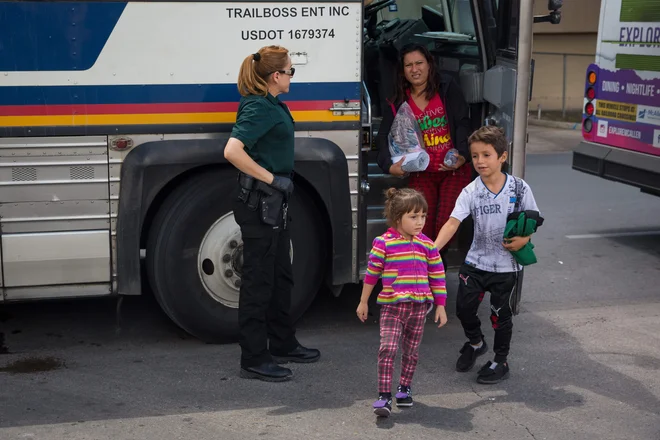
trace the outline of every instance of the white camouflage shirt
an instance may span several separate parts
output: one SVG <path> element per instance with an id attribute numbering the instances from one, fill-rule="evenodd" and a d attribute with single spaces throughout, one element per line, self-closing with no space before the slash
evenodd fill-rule
<path id="1" fill-rule="evenodd" d="M 465 262 L 479 269 L 490 272 L 515 272 L 522 269 L 507 249 L 503 247 L 503 235 L 506 224 L 507 215 L 514 211 L 516 199 L 516 180 L 518 184 L 518 192 L 521 196 L 520 210 L 538 210 L 535 200 L 530 187 L 525 181 L 507 174 L 507 179 L 500 193 L 496 194 L 490 191 L 479 176 L 464 188 L 458 198 L 451 216 L 462 221 L 471 214 L 474 222 L 474 238 Z"/>

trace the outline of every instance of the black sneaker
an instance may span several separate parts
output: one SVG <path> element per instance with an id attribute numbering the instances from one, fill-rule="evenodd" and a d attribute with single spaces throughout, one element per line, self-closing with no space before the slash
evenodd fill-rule
<path id="1" fill-rule="evenodd" d="M 501 362 L 497 364 L 495 368 L 490 368 L 493 362 L 489 361 L 478 371 L 477 382 L 483 384 L 496 384 L 509 377 L 509 367 L 508 362 Z"/>
<path id="2" fill-rule="evenodd" d="M 382 417 L 387 417 L 391 414 L 392 404 L 392 398 L 389 396 L 380 395 L 378 400 L 373 403 L 374 412 L 377 416 Z"/>
<path id="3" fill-rule="evenodd" d="M 475 350 L 470 343 L 471 342 L 466 342 L 460 351 L 461 355 L 458 359 L 456 365 L 456 370 L 459 372 L 466 372 L 471 370 L 474 366 L 476 362 L 477 357 L 487 352 L 488 348 L 486 341 L 482 339 L 482 346 L 478 349 Z"/>
<path id="4" fill-rule="evenodd" d="M 396 395 L 396 407 L 413 407 L 413 401 L 412 394 L 410 386 L 405 386 L 399 385 Z"/>

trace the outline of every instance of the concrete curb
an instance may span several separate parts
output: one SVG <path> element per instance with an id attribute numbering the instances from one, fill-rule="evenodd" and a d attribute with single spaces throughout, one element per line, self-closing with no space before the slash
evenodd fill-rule
<path id="1" fill-rule="evenodd" d="M 565 122 L 559 121 L 539 120 L 535 118 L 528 118 L 528 125 L 538 126 L 552 128 L 557 128 L 571 130 L 577 130 L 581 129 L 581 122 Z"/>

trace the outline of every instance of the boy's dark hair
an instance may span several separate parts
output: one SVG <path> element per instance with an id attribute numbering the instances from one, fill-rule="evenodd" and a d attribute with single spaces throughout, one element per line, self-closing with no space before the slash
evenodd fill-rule
<path id="1" fill-rule="evenodd" d="M 468 141 L 469 145 L 475 142 L 481 142 L 492 146 L 495 150 L 498 156 L 501 157 L 508 149 L 508 142 L 506 138 L 504 130 L 502 128 L 495 126 L 483 126 L 477 130 L 469 137 Z"/>
<path id="2" fill-rule="evenodd" d="M 428 213 L 428 205 L 426 200 L 422 194 L 416 190 L 408 188 L 389 188 L 385 193 L 386 199 L 384 213 L 388 226 L 395 227 L 397 223 L 406 213 L 422 211 L 424 213 Z"/>

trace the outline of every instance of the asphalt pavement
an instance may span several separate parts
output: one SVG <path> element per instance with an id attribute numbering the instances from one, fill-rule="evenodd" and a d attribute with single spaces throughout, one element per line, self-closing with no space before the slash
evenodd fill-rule
<path id="1" fill-rule="evenodd" d="M 421 439 L 627 439 L 660 440 L 660 198 L 642 194 L 636 189 L 572 171 L 566 145 L 580 138 L 573 132 L 531 127 L 526 177 L 547 221 L 534 239 L 539 263 L 526 269 L 521 313 L 514 318 L 510 379 L 496 386 L 476 384 L 476 372 L 458 373 L 453 368 L 464 338 L 453 308 L 457 274 L 449 273 L 449 324 L 440 330 L 428 321 L 413 386 L 415 405 L 409 409 L 395 409 L 391 418 L 377 421 L 370 408 L 376 396 L 377 312 L 363 325 L 354 317 L 360 288 L 347 287 L 339 299 L 323 293 L 297 326 L 300 341 L 323 351 L 317 364 L 291 366 L 295 376 L 292 382 L 273 384 L 238 378 L 238 345 L 207 345 L 187 336 L 168 321 L 151 296 L 125 298 L 118 319 L 115 300 L 101 299 L 0 306 L 0 319 L 7 353 L 0 356 L 0 439 L 310 439 L 376 439 L 408 436 Z M 479 313 L 489 345 L 493 344 L 486 299 Z M 478 361 L 485 362 L 493 352 Z"/>

